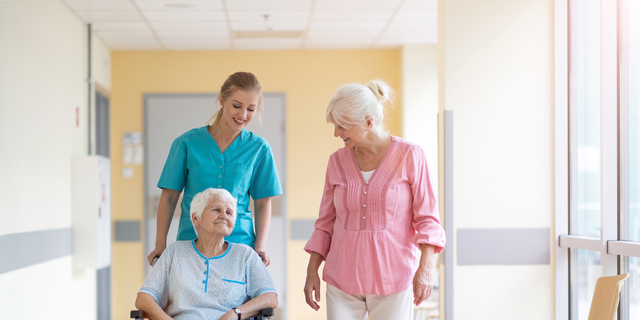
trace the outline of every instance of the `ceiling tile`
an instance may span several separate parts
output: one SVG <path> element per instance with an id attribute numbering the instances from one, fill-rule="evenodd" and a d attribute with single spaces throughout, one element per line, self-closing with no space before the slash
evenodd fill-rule
<path id="1" fill-rule="evenodd" d="M 162 39 L 180 39 L 203 38 L 228 38 L 231 34 L 226 30 L 191 30 L 183 31 L 179 30 L 175 31 L 156 31 L 157 36 Z"/>
<path id="2" fill-rule="evenodd" d="M 129 31 L 138 30 L 148 30 L 146 23 L 142 22 L 97 22 L 92 25 L 93 30 L 97 31 L 108 30 L 125 30 Z"/>
<path id="3" fill-rule="evenodd" d="M 405 0 L 401 7 L 401 10 L 437 10 L 437 0 Z"/>
<path id="4" fill-rule="evenodd" d="M 301 48 L 301 39 L 233 39 L 233 48 L 241 50 L 295 50 Z"/>
<path id="5" fill-rule="evenodd" d="M 371 43 L 364 43 L 342 42 L 311 42 L 304 45 L 303 49 L 314 50 L 356 50 L 369 49 L 372 47 Z"/>
<path id="6" fill-rule="evenodd" d="M 401 44 L 428 43 L 437 43 L 437 32 L 413 32 L 409 30 L 395 30 L 392 32 L 387 32 L 378 39 L 377 44 L 381 43 L 388 44 L 398 43 Z"/>
<path id="7" fill-rule="evenodd" d="M 182 11 L 178 12 L 162 11 L 144 11 L 143 14 L 149 21 L 173 21 L 171 22 L 180 21 L 186 22 L 205 21 L 226 21 L 226 17 L 223 11 Z"/>
<path id="8" fill-rule="evenodd" d="M 96 33 L 99 37 L 108 38 L 132 38 L 143 37 L 154 38 L 153 33 L 149 30 L 117 30 L 113 31 L 96 31 Z"/>
<path id="9" fill-rule="evenodd" d="M 228 31 L 228 27 L 226 22 L 164 22 L 152 21 L 150 23 L 155 30 L 160 31 L 165 31 L 176 30 L 174 31 L 183 30 L 209 30 Z"/>
<path id="10" fill-rule="evenodd" d="M 230 43 L 230 37 L 160 37 L 160 41 L 163 43 L 171 43 L 175 44 L 182 43 L 214 43 L 223 42 Z"/>
<path id="11" fill-rule="evenodd" d="M 342 39 L 336 39 L 314 40 L 309 40 L 305 41 L 304 46 L 305 49 L 336 49 L 347 48 L 352 49 L 357 48 L 361 49 L 370 48 L 373 43 L 373 38 L 369 41 L 360 41 L 350 40 L 347 38 Z"/>
<path id="12" fill-rule="evenodd" d="M 393 10 L 397 9 L 401 2 L 401 0 L 351 0 L 347 1 L 341 0 L 316 0 L 314 6 L 314 10 L 360 10 L 364 11 L 379 10 Z"/>
<path id="13" fill-rule="evenodd" d="M 136 5 L 143 11 L 164 11 L 173 12 L 196 11 L 222 11 L 224 8 L 221 0 L 150 0 L 135 0 Z M 187 7 L 169 7 L 172 5 L 182 5 Z"/>
<path id="14" fill-rule="evenodd" d="M 385 21 L 391 18 L 393 11 L 391 10 L 365 11 L 356 10 L 330 11 L 326 11 L 314 10 L 312 16 L 312 21 L 354 21 L 383 20 Z"/>
<path id="15" fill-rule="evenodd" d="M 347 43 L 368 44 L 372 44 L 372 43 L 375 39 L 375 37 L 365 38 L 361 38 L 341 37 L 337 37 L 335 38 L 314 38 L 308 39 L 307 38 L 306 43 L 328 43 L 332 42 L 337 43 Z"/>
<path id="16" fill-rule="evenodd" d="M 76 12 L 81 11 L 117 11 L 121 12 L 128 11 L 136 11 L 136 9 L 132 2 L 128 0 L 64 0 L 65 3 Z"/>
<path id="17" fill-rule="evenodd" d="M 268 21 L 268 22 L 291 21 L 308 21 L 309 17 L 310 11 L 305 11 L 299 10 L 301 11 L 228 11 L 230 21 L 256 21 L 263 22 Z M 267 19 L 266 21 L 264 15 L 268 15 Z"/>
<path id="18" fill-rule="evenodd" d="M 80 11 L 76 12 L 80 18 L 84 21 L 88 23 L 103 22 L 110 22 L 135 21 L 142 22 L 143 20 L 142 16 L 136 11 L 115 12 L 113 11 Z"/>
<path id="19" fill-rule="evenodd" d="M 406 35 L 437 35 L 437 28 L 421 27 L 423 28 L 389 28 L 384 32 L 382 36 L 393 35 L 399 36 Z"/>
<path id="20" fill-rule="evenodd" d="M 140 42 L 157 42 L 156 38 L 152 36 L 135 36 L 137 37 L 131 36 L 127 36 L 109 37 L 101 36 L 100 38 L 106 43 L 119 43 Z"/>
<path id="21" fill-rule="evenodd" d="M 224 40 L 210 41 L 201 40 L 185 41 L 183 40 L 177 41 L 167 40 L 169 41 L 162 40 L 163 45 L 166 50 L 226 50 L 230 49 L 230 43 L 229 39 L 222 39 Z"/>
<path id="22" fill-rule="evenodd" d="M 395 14 L 394 20 L 437 20 L 437 10 L 400 10 Z"/>
<path id="23" fill-rule="evenodd" d="M 370 33 L 366 36 L 362 35 L 358 35 L 348 34 L 337 32 L 329 36 L 328 35 L 308 34 L 305 41 L 320 42 L 334 41 L 337 42 L 346 42 L 367 43 L 371 43 L 377 38 L 378 34 Z"/>
<path id="24" fill-rule="evenodd" d="M 232 30 L 237 31 L 243 31 L 247 30 L 254 31 L 262 31 L 273 30 L 277 31 L 288 30 L 302 30 L 306 29 L 307 23 L 306 21 L 288 22 L 270 22 L 266 23 L 262 22 L 233 22 L 232 20 L 231 25 Z"/>
<path id="25" fill-rule="evenodd" d="M 437 28 L 437 21 L 433 20 L 399 20 L 395 19 L 389 24 L 389 28 L 409 29 L 412 28 Z"/>
<path id="26" fill-rule="evenodd" d="M 343 30 L 335 29 L 321 29 L 323 30 L 316 29 L 312 29 L 307 32 L 307 37 L 333 37 L 337 36 L 356 37 L 374 37 L 380 34 L 381 30 L 377 29 L 347 29 Z"/>
<path id="27" fill-rule="evenodd" d="M 382 38 L 373 45 L 374 48 L 381 48 L 396 47 L 405 45 L 420 44 L 424 45 L 429 44 L 433 44 L 433 45 L 437 44 L 437 38 L 422 39 L 416 38 L 406 37 L 404 38 Z"/>
<path id="28" fill-rule="evenodd" d="M 312 0 L 226 0 L 226 6 L 227 10 L 232 11 L 282 11 L 280 10 L 289 11 L 311 10 Z"/>
<path id="29" fill-rule="evenodd" d="M 85 21 L 92 24 L 95 31 L 113 50 L 226 50 L 230 48 L 243 50 L 336 49 L 358 49 L 394 47 L 404 44 L 425 43 L 437 43 L 437 0 L 224 0 L 143 0 L 63 0 Z M 304 38 L 229 39 L 232 31 L 261 31 L 270 28 L 276 31 L 302 30 L 306 32 Z M 175 5 L 192 5 L 185 8 L 176 8 Z M 265 13 L 269 16 L 265 23 Z M 314 11 L 310 12 L 312 4 Z"/>
<path id="30" fill-rule="evenodd" d="M 387 21 L 312 21 L 309 28 L 310 30 L 319 29 L 317 30 L 328 29 L 338 29 L 342 30 L 351 29 L 363 29 L 380 30 L 386 25 Z"/>
<path id="31" fill-rule="evenodd" d="M 109 41 L 105 41 L 106 45 L 113 50 L 160 50 L 161 48 L 160 44 L 156 41 L 144 41 L 128 40 L 124 41 L 116 40 L 111 40 Z"/>

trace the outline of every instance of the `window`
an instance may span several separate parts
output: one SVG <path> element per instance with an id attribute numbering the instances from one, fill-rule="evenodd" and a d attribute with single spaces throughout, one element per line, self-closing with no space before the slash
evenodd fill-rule
<path id="1" fill-rule="evenodd" d="M 640 319 L 640 210 L 640 158 L 640 99 L 640 20 L 640 2 L 633 0 L 556 0 L 556 54 L 556 228 L 559 241 L 556 251 L 556 319 L 587 320 L 596 279 L 600 276 L 629 272 L 630 276 L 625 282 L 621 298 L 619 319 Z"/>

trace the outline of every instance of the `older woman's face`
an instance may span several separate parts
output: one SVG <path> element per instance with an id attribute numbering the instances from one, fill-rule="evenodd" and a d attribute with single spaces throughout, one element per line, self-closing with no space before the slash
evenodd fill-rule
<path id="1" fill-rule="evenodd" d="M 198 229 L 198 233 L 201 234 L 204 232 L 211 233 L 218 233 L 227 236 L 231 233 L 234 228 L 235 222 L 233 217 L 234 211 L 232 204 L 221 201 L 217 199 L 213 199 L 207 206 L 203 212 L 200 219 L 195 219 L 194 224 Z"/>
<path id="2" fill-rule="evenodd" d="M 351 148 L 357 146 L 361 143 L 366 140 L 367 130 L 361 126 L 357 125 L 353 125 L 348 128 L 342 126 L 334 123 L 335 128 L 334 129 L 334 136 L 339 138 L 343 140 L 345 147 Z"/>

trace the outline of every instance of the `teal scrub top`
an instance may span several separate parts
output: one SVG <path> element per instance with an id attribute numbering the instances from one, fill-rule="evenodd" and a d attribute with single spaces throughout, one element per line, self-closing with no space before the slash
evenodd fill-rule
<path id="1" fill-rule="evenodd" d="M 190 130 L 174 140 L 158 184 L 158 188 L 165 188 L 184 192 L 181 207 L 181 214 L 177 240 L 191 240 L 197 238 L 189 215 L 191 201 L 196 194 L 208 188 L 223 188 L 230 192 L 233 197 L 237 198 L 237 217 L 234 229 L 230 235 L 224 239 L 230 242 L 240 243 L 255 247 L 255 234 L 253 226 L 252 214 L 249 210 L 250 196 L 255 200 L 282 194 L 280 182 L 270 145 L 265 139 L 249 131 L 243 130 L 237 138 L 223 153 L 208 131 L 208 126 Z"/>

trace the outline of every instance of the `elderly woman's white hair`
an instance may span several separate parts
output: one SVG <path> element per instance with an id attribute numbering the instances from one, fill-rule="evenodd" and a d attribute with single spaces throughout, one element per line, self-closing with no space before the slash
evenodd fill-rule
<path id="1" fill-rule="evenodd" d="M 228 191 L 224 189 L 213 188 L 209 188 L 197 194 L 196 194 L 192 200 L 190 210 L 190 218 L 192 225 L 193 223 L 193 218 L 194 214 L 198 219 L 201 219 L 203 213 L 208 204 L 212 201 L 216 200 L 225 203 L 230 204 L 233 210 L 232 219 L 235 222 L 237 215 L 237 199 L 232 196 Z M 197 236 L 198 234 L 197 228 L 193 225 L 196 234 Z"/>
<path id="2" fill-rule="evenodd" d="M 364 126 L 369 115 L 373 123 L 372 131 L 379 136 L 387 134 L 384 124 L 385 110 L 385 104 L 387 101 L 391 102 L 395 94 L 393 90 L 387 83 L 382 80 L 377 79 L 369 82 L 366 86 L 361 84 L 355 83 L 344 84 L 337 89 L 328 105 L 326 113 L 326 121 L 347 128 L 356 125 Z"/>

